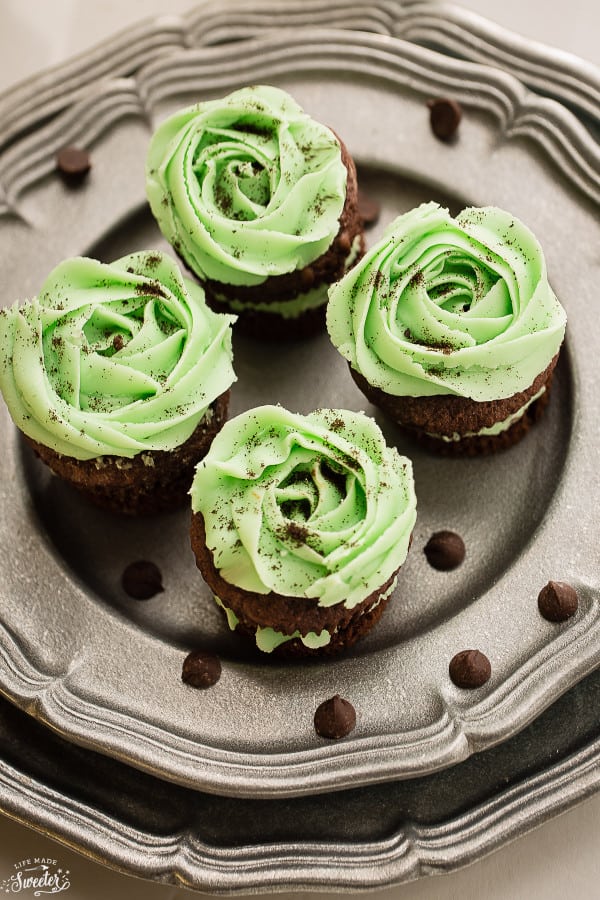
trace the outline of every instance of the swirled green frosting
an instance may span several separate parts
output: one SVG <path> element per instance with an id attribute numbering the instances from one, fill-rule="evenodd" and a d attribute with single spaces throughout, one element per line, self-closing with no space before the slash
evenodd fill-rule
<path id="1" fill-rule="evenodd" d="M 397 218 L 387 229 L 383 237 L 349 273 L 330 289 L 327 321 L 332 342 L 355 369 L 372 385 L 392 395 L 416 396 L 454 394 L 481 401 L 505 398 L 528 388 L 558 352 L 564 336 L 566 315 L 549 285 L 541 246 L 528 228 L 508 213 L 496 208 L 467 208 L 455 219 L 435 203 L 427 203 Z"/>
<path id="2" fill-rule="evenodd" d="M 339 230 L 339 218 L 345 202 L 346 170 L 338 141 L 329 129 L 310 118 L 286 92 L 270 86 L 253 86 L 236 91 L 223 99 L 203 102 L 180 111 L 162 123 L 151 140 L 146 167 L 147 196 L 161 231 L 199 277 L 237 285 L 257 285 L 270 277 L 301 269 L 326 252 Z"/>
<path id="3" fill-rule="evenodd" d="M 388 446 L 375 422 L 363 414 L 341 410 L 319 410 L 303 417 L 276 406 L 266 406 L 248 411 L 227 423 L 216 437 L 206 458 L 198 465 L 191 490 L 193 510 L 204 516 L 207 544 L 213 554 L 215 566 L 226 581 L 248 591 L 316 599 L 321 607 L 343 603 L 350 609 L 386 583 L 405 560 L 416 517 L 416 501 L 410 461 Z"/>
<path id="4" fill-rule="evenodd" d="M 87 257 L 65 260 L 50 274 L 35 300 L 0 311 L 0 387 L 15 424 L 28 436 L 62 454 L 82 460 L 105 455 L 132 457 L 147 450 L 172 450 L 189 438 L 212 402 L 236 380 L 232 367 L 231 324 L 236 318 L 213 313 L 206 305 L 202 288 L 184 279 L 174 261 L 160 253 L 135 253 L 107 265 Z"/>

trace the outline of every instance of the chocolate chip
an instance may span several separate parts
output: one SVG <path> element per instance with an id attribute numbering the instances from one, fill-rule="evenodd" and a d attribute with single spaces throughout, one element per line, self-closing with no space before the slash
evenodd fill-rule
<path id="1" fill-rule="evenodd" d="M 162 576 L 160 570 L 152 561 L 141 560 L 132 563 L 126 567 L 122 575 L 121 583 L 123 588 L 128 595 L 134 599 L 145 600 L 149 599 L 153 597 L 164 590 L 162 583 Z"/>
<path id="2" fill-rule="evenodd" d="M 461 688 L 479 688 L 489 680 L 491 673 L 490 661 L 484 654 L 477 650 L 463 650 L 455 655 L 449 663 L 449 675 L 454 684 Z"/>
<path id="3" fill-rule="evenodd" d="M 319 736 L 331 739 L 339 739 L 349 734 L 354 728 L 356 724 L 356 714 L 353 705 L 348 701 L 336 695 L 320 704 L 315 713 L 314 720 L 314 727 Z"/>
<path id="4" fill-rule="evenodd" d="M 461 536 L 449 530 L 443 530 L 433 534 L 430 538 L 425 547 L 424 552 L 430 565 L 438 570 L 447 571 L 451 570 L 459 566 L 463 562 L 465 555 L 465 546 Z"/>
<path id="5" fill-rule="evenodd" d="M 192 687 L 205 689 L 210 687 L 217 683 L 220 678 L 222 669 L 220 659 L 214 654 L 200 650 L 196 650 L 189 653 L 183 662 L 182 673 L 182 681 Z"/>
<path id="6" fill-rule="evenodd" d="M 88 173 L 91 167 L 91 162 L 89 154 L 83 149 L 73 146 L 67 146 L 60 149 L 56 155 L 56 166 L 65 181 L 71 184 L 77 183 L 83 180 Z"/>
<path id="7" fill-rule="evenodd" d="M 430 111 L 430 122 L 431 128 L 436 137 L 442 140 L 449 140 L 455 133 L 461 120 L 462 114 L 462 109 L 459 103 L 453 99 L 445 98 L 439 98 L 428 101 L 427 105 Z"/>
<path id="8" fill-rule="evenodd" d="M 358 192 L 358 213 L 364 224 L 366 226 L 375 224 L 379 219 L 381 212 L 381 205 L 375 200 L 359 189 Z"/>
<path id="9" fill-rule="evenodd" d="M 551 622 L 562 622 L 574 615 L 578 608 L 578 597 L 574 588 L 570 585 L 563 582 L 549 581 L 538 595 L 538 607 L 542 616 Z"/>
<path id="10" fill-rule="evenodd" d="M 124 337 L 118 333 L 114 335 L 113 342 L 113 346 L 116 352 L 120 351 L 124 345 Z"/>

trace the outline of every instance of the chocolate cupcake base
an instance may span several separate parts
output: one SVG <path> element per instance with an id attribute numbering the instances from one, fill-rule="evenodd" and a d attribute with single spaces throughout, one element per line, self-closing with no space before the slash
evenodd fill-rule
<path id="1" fill-rule="evenodd" d="M 92 503 L 116 513 L 142 516 L 175 510 L 186 503 L 196 464 L 207 453 L 214 438 L 226 420 L 229 398 L 228 390 L 216 399 L 188 440 L 172 451 L 145 451 L 131 458 L 115 456 L 104 456 L 89 460 L 80 460 L 65 456 L 25 436 L 26 440 L 40 459 L 58 476 L 75 488 Z"/>
<path id="2" fill-rule="evenodd" d="M 239 332 L 254 338 L 271 342 L 288 340 L 292 341 L 305 339 L 320 333 L 325 329 L 326 311 L 326 300 L 321 306 L 309 309 L 292 318 L 287 318 L 277 313 L 266 310 L 256 310 L 248 309 L 241 312 L 234 312 L 238 317 L 235 327 Z M 230 306 L 206 294 L 208 304 L 214 312 L 231 314 L 233 312 Z"/>
<path id="3" fill-rule="evenodd" d="M 344 626 L 338 626 L 331 635 L 329 642 L 321 647 L 316 648 L 308 647 L 299 637 L 288 640 L 278 646 L 272 651 L 271 655 L 280 658 L 303 658 L 319 656 L 332 656 L 347 650 L 371 630 L 381 617 L 390 598 L 386 591 L 381 590 L 378 597 L 376 592 L 370 596 L 375 598 L 370 609 L 364 610 L 361 603 L 361 610 Z M 250 627 L 241 621 L 235 626 L 235 631 L 256 642 L 256 627 Z"/>
<path id="4" fill-rule="evenodd" d="M 204 522 L 201 513 L 194 513 L 191 524 L 191 545 L 196 558 L 196 565 L 226 613 L 230 627 L 256 642 L 257 629 L 271 629 L 281 635 L 294 637 L 278 645 L 271 653 L 280 657 L 300 657 L 335 654 L 348 648 L 371 629 L 381 617 L 395 584 L 396 573 L 360 603 L 348 610 L 342 603 L 327 607 L 319 606 L 316 601 L 301 597 L 289 597 L 275 593 L 261 594 L 245 590 L 226 581 L 215 567 L 212 553 L 207 546 Z M 310 634 L 320 635 L 325 631 L 329 633 L 329 642 L 319 647 L 308 647 L 297 635 L 305 637 Z"/>
<path id="5" fill-rule="evenodd" d="M 408 397 L 391 395 L 369 384 L 363 376 L 350 367 L 353 379 L 369 401 L 380 408 L 422 446 L 443 456 L 466 456 L 487 455 L 509 448 L 521 440 L 533 424 L 540 419 L 549 400 L 553 374 L 558 358 L 558 353 L 546 369 L 538 375 L 529 388 L 504 399 L 480 402 L 452 395 L 439 395 L 424 397 Z M 506 428 L 496 434 L 489 434 L 484 431 L 511 419 L 515 418 Z"/>
<path id="6" fill-rule="evenodd" d="M 444 441 L 426 434 L 417 432 L 413 435 L 420 445 L 444 457 L 468 457 L 490 455 L 510 448 L 523 439 L 533 425 L 540 420 L 549 401 L 552 376 L 550 376 L 545 386 L 544 392 L 528 406 L 523 415 L 506 430 L 497 435 L 486 435 L 474 437 L 464 437 L 459 440 Z"/>

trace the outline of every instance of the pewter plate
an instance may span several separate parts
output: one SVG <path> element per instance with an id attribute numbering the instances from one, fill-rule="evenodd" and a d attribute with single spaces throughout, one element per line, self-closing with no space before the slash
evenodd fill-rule
<path id="1" fill-rule="evenodd" d="M 520 734 L 494 748 L 442 772 L 418 778 L 316 796 L 264 800 L 217 797 L 159 780 L 117 761 L 69 743 L 0 697 L 0 810 L 92 858 L 128 874 L 216 894 L 236 894 L 327 889 L 347 892 L 388 887 L 421 877 L 452 871 L 479 859 L 593 794 L 600 786 L 600 671 L 596 671 L 570 690 Z"/>
<path id="2" fill-rule="evenodd" d="M 341 133 L 357 161 L 362 186 L 383 203 L 379 231 L 393 216 L 423 200 L 439 199 L 455 210 L 466 204 L 504 206 L 529 224 L 546 249 L 550 278 L 570 317 L 568 334 L 548 415 L 523 443 L 495 459 L 442 461 L 416 450 L 366 404 L 325 335 L 300 345 L 268 347 L 237 338 L 232 414 L 262 402 L 279 402 L 300 412 L 327 405 L 369 410 L 381 424 L 388 438 L 414 460 L 420 511 L 412 548 L 395 597 L 380 624 L 354 652 L 334 661 L 285 665 L 252 654 L 226 628 L 194 566 L 188 539 L 188 513 L 131 523 L 93 510 L 50 476 L 26 450 L 2 407 L 0 563 L 5 574 L 0 596 L 0 688 L 9 699 L 73 740 L 175 781 L 204 791 L 247 797 L 293 796 L 427 774 L 510 737 L 600 663 L 600 630 L 596 517 L 599 490 L 594 461 L 598 399 L 595 377 L 594 331 L 599 238 L 600 152 L 588 128 L 556 101 L 535 94 L 505 72 L 456 59 L 390 36 L 323 26 L 314 6 L 267 3 L 255 8 L 302 18 L 297 27 L 245 39 L 227 21 L 209 34 L 218 45 L 195 48 L 193 30 L 170 18 L 91 54 L 89 69 L 83 61 L 22 87 L 0 159 L 0 240 L 7 301 L 35 293 L 50 268 L 66 256 L 84 252 L 108 259 L 141 247 L 164 246 L 144 202 L 143 165 L 151 128 L 167 113 L 200 97 L 215 97 L 246 82 L 269 81 L 288 89 L 309 112 Z M 313 712 L 320 701 L 337 692 L 354 702 L 358 717 L 357 730 L 342 743 L 325 743 L 313 731 Z M 466 694 L 453 687 L 446 674 L 449 658 L 464 647 L 478 647 L 490 657 L 494 673 L 485 688 Z M 537 614 L 536 595 L 549 578 L 573 582 L 580 596 L 579 614 L 565 626 L 550 625 Z M 164 572 L 165 592 L 144 604 L 130 601 L 119 588 L 123 566 L 140 557 L 154 559 Z M 68 192 L 52 172 L 54 151 L 70 141 L 91 147 L 95 165 L 85 189 Z M 180 683 L 182 658 L 194 646 L 211 647 L 223 657 L 223 677 L 211 691 L 196 692 Z M 449 527 L 465 537 L 468 559 L 455 573 L 437 573 L 426 564 L 422 549 L 430 533 Z M 430 133 L 425 100 L 448 92 L 466 105 L 459 140 L 442 145 Z M 366 22 L 368 10 L 338 2 L 331 15 L 359 9 Z"/>

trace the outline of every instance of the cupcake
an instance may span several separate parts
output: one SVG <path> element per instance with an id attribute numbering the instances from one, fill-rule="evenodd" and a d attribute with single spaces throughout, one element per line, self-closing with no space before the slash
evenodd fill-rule
<path id="1" fill-rule="evenodd" d="M 447 455 L 471 455 L 491 452 L 510 446 L 524 435 L 547 403 L 553 372 L 564 336 L 566 315 L 548 283 L 543 253 L 536 238 L 519 220 L 498 208 L 467 208 L 455 219 L 435 203 L 427 203 L 395 219 L 379 242 L 331 291 L 326 321 L 332 342 L 349 363 L 353 377 L 370 401 L 429 447 Z"/>
<path id="2" fill-rule="evenodd" d="M 132 254 L 107 265 L 89 258 L 69 259 L 52 271 L 35 300 L 0 311 L 0 388 L 13 420 L 37 454 L 53 472 L 84 493 L 93 502 L 120 513 L 145 514 L 171 509 L 186 502 L 195 467 L 226 418 L 229 387 L 236 378 L 232 368 L 231 317 L 219 315 L 207 308 L 201 287 L 184 280 L 175 262 L 158 252 Z"/>
<path id="3" fill-rule="evenodd" d="M 191 490 L 192 510 L 191 541 L 197 564 L 231 627 L 252 639 L 260 650 L 293 657 L 336 652 L 349 647 L 378 621 L 395 588 L 397 573 L 406 558 L 416 517 L 416 503 L 411 463 L 387 445 L 375 421 L 361 413 L 322 409 L 303 417 L 278 406 L 264 406 L 246 412 L 225 424 L 204 460 L 198 465 Z"/>
<path id="4" fill-rule="evenodd" d="M 241 329 L 266 339 L 303 337 L 324 327 L 328 285 L 340 278 L 364 250 L 362 220 L 359 213 L 355 165 L 340 139 L 329 129 L 310 118 L 285 91 L 269 86 L 254 86 L 238 90 L 223 99 L 203 102 L 174 114 L 161 125 L 152 138 L 147 159 L 147 193 L 151 209 L 164 236 L 204 286 L 209 304 L 218 311 L 236 313 Z"/>

